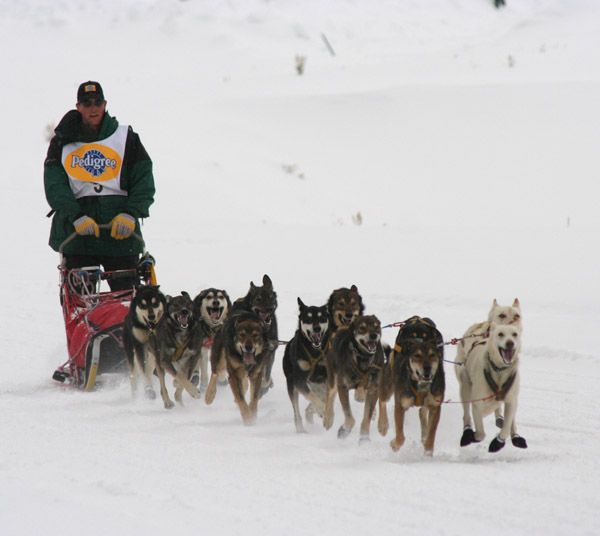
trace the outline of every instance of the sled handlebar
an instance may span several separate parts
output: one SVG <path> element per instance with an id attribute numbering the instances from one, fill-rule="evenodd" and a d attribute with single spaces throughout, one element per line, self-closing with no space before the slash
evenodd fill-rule
<path id="1" fill-rule="evenodd" d="M 61 255 L 63 254 L 64 247 L 77 237 L 80 236 L 75 232 L 74 232 L 66 238 L 60 245 L 58 250 Z M 138 240 L 142 245 L 145 249 L 145 243 L 142 237 L 138 233 L 133 232 L 131 236 Z M 100 230 L 107 230 L 111 228 L 111 223 L 103 224 L 98 225 Z"/>

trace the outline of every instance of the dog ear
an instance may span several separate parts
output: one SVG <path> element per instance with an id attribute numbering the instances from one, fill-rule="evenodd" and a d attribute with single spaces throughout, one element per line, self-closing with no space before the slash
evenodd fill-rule
<path id="1" fill-rule="evenodd" d="M 300 297 L 298 297 L 297 300 L 298 306 L 299 304 L 300 311 L 305 310 L 306 308 L 306 306 L 302 301 Z"/>
<path id="2" fill-rule="evenodd" d="M 512 305 L 513 307 L 519 309 L 520 311 L 520 303 L 518 298 L 515 298 Z"/>
<path id="3" fill-rule="evenodd" d="M 266 289 L 270 290 L 274 289 L 273 288 L 272 282 L 270 278 L 267 274 L 264 274 L 263 277 L 263 285 Z"/>
<path id="4" fill-rule="evenodd" d="M 425 323 L 429 325 L 434 328 L 436 328 L 436 323 L 435 325 L 434 321 L 427 317 L 423 317 L 422 320 Z"/>
<path id="5" fill-rule="evenodd" d="M 188 292 L 186 291 L 181 291 L 181 295 L 183 296 L 191 301 L 191 298 Z"/>
<path id="6" fill-rule="evenodd" d="M 254 284 L 252 280 L 250 283 L 250 289 L 253 290 L 257 288 Z"/>
<path id="7" fill-rule="evenodd" d="M 353 284 L 350 288 L 351 291 L 359 293 L 358 292 L 357 286 Z"/>
<path id="8" fill-rule="evenodd" d="M 193 299 L 194 303 L 198 302 L 199 303 L 205 298 L 209 291 L 209 289 L 204 289 L 200 291 L 200 293 Z"/>
<path id="9" fill-rule="evenodd" d="M 493 299 L 492 308 L 499 306 L 498 305 L 498 303 L 496 298 Z"/>

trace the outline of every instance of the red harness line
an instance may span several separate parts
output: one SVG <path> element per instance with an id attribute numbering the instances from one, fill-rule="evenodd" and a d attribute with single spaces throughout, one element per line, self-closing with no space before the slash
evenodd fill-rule
<path id="1" fill-rule="evenodd" d="M 466 401 L 465 403 L 470 403 L 489 400 L 496 397 L 496 393 L 493 394 L 483 398 L 472 400 Z M 450 399 L 449 399 L 442 401 L 441 404 L 454 404 L 463 403 L 462 401 L 454 401 Z"/>

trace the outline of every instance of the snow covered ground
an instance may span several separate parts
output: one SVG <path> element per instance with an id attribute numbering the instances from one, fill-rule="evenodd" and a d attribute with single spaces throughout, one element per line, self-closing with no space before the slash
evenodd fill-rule
<path id="1" fill-rule="evenodd" d="M 600 378 L 597 338 L 600 316 L 599 189 L 600 103 L 600 6 L 592 0 L 507 0 L 507 7 L 496 11 L 488 0 L 316 1 L 0 0 L 0 36 L 4 127 L 0 135 L 4 193 L 0 199 L 3 250 L 0 382 L 0 528 L 1 534 L 246 534 L 275 535 L 387 533 L 422 534 L 599 534 L 599 416 L 595 384 Z M 506 304 L 518 296 L 523 306 L 524 344 L 518 423 L 530 449 L 507 447 L 495 456 L 486 452 L 494 427 L 488 418 L 486 444 L 459 448 L 463 416 L 459 404 L 444 405 L 433 458 L 422 457 L 416 412 L 408 413 L 407 444 L 396 454 L 373 427 L 371 444 L 359 445 L 356 431 L 343 442 L 317 424 L 302 436 L 295 433 L 278 350 L 274 390 L 260 403 L 257 425 L 244 428 L 229 391 L 221 388 L 212 407 L 186 398 L 186 405 L 167 412 L 160 401 L 131 400 L 128 383 L 90 394 L 63 390 L 50 380 L 53 369 L 65 359 L 65 336 L 58 300 L 57 255 L 46 246 L 49 224 L 41 179 L 47 128 L 74 104 L 77 84 L 91 78 L 102 82 L 111 112 L 138 131 L 155 164 L 157 200 L 143 229 L 163 290 L 172 293 L 222 286 L 236 299 L 268 272 L 279 295 L 280 338 L 289 339 L 296 328 L 296 296 L 311 304 L 323 304 L 332 289 L 357 284 L 369 311 L 388 323 L 416 314 L 433 317 L 446 339 L 460 336 L 471 323 L 485 319 L 493 297 Z M 459 400 L 453 369 L 447 365 L 447 399 Z M 295 55 L 307 57 L 304 75 L 295 74 Z M 396 333 L 386 329 L 383 339 L 392 343 Z M 359 211 L 363 225 L 352 223 Z"/>

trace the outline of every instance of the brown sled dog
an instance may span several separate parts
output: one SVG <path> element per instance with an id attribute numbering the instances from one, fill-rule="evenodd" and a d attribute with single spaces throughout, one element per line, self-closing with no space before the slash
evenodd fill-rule
<path id="1" fill-rule="evenodd" d="M 404 419 L 406 411 L 413 406 L 418 406 L 421 425 L 421 440 L 427 455 L 432 455 L 445 389 L 445 379 L 443 365 L 443 338 L 432 320 L 415 316 L 407 320 L 399 330 L 392 353 L 382 372 L 379 388 L 379 410 L 378 429 L 381 435 L 385 436 L 389 427 L 386 404 L 393 392 L 394 400 L 395 437 L 390 444 L 393 450 L 397 452 L 404 443 Z"/>
<path id="2" fill-rule="evenodd" d="M 226 369 L 228 375 L 228 379 L 235 401 L 239 408 L 244 424 L 253 424 L 256 419 L 258 402 L 262 385 L 265 369 L 269 362 L 267 326 L 255 313 L 244 311 L 239 311 L 230 316 L 215 339 L 211 352 L 211 365 L 212 373 L 205 397 L 206 404 L 211 404 L 215 398 L 217 379 Z M 244 398 L 250 385 L 249 404 Z"/>
<path id="3" fill-rule="evenodd" d="M 360 431 L 360 441 L 369 440 L 370 425 L 376 403 L 380 372 L 384 362 L 384 353 L 381 343 L 381 325 L 376 316 L 360 316 L 354 320 L 348 329 L 338 331 L 326 356 L 327 378 L 327 391 L 325 411 L 323 423 L 327 430 L 333 425 L 334 412 L 333 407 L 337 391 L 345 416 L 344 424 L 338 429 L 338 437 L 343 438 L 347 437 L 356 423 L 351 411 L 349 397 L 349 390 L 363 388 L 366 394 L 363 418 Z"/>
<path id="4" fill-rule="evenodd" d="M 200 348 L 200 359 L 196 368 L 192 373 L 190 379 L 194 385 L 198 385 L 201 392 L 206 390 L 209 381 L 208 368 L 210 353 L 216 333 L 221 329 L 228 315 L 232 305 L 228 293 L 224 290 L 211 287 L 201 291 L 193 300 L 193 314 L 195 321 L 195 326 L 193 338 L 193 344 L 196 348 Z M 223 383 L 227 383 L 226 379 L 222 377 Z"/>
<path id="5" fill-rule="evenodd" d="M 331 334 L 330 340 L 333 340 L 335 334 L 338 330 L 348 328 L 354 319 L 364 314 L 365 307 L 361 296 L 359 293 L 356 285 L 352 285 L 350 288 L 342 287 L 334 290 L 328 298 L 327 307 L 329 313 Z M 362 402 L 365 400 L 365 393 L 363 387 L 358 387 L 355 391 L 355 400 Z"/>

